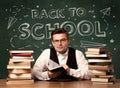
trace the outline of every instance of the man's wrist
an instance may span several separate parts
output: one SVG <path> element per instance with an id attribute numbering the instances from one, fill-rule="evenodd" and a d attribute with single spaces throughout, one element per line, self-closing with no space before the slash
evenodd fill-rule
<path id="1" fill-rule="evenodd" d="M 68 75 L 70 72 L 70 68 L 67 68 L 66 70 Z"/>

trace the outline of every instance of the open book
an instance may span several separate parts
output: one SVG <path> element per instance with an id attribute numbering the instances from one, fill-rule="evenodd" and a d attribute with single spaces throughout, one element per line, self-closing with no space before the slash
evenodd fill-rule
<path id="1" fill-rule="evenodd" d="M 52 60 L 50 59 L 48 63 L 46 65 L 49 71 L 50 69 L 51 72 L 55 72 L 60 71 L 61 73 L 62 74 L 55 79 L 51 79 L 54 81 L 67 81 L 78 80 L 78 78 L 72 76 L 67 74 L 67 71 L 61 66 Z"/>
<path id="2" fill-rule="evenodd" d="M 50 70 L 51 72 L 55 72 L 59 71 L 63 73 L 66 73 L 66 70 L 61 66 L 52 60 L 50 59 L 48 63 L 47 65 L 46 63 L 46 65 L 49 71 Z"/>

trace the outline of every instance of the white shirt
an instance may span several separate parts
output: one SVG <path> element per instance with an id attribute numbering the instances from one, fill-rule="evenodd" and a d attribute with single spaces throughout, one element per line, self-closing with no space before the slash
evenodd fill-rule
<path id="1" fill-rule="evenodd" d="M 60 66 L 62 64 L 66 64 L 68 56 L 68 50 L 63 54 L 62 54 L 58 52 L 57 53 L 58 59 Z"/>
<path id="2" fill-rule="evenodd" d="M 50 80 L 50 78 L 48 76 L 46 68 L 46 64 L 49 62 L 50 54 L 50 49 L 45 49 L 38 58 L 35 63 L 33 68 L 32 73 L 33 78 L 35 77 L 40 80 Z M 93 76 L 91 71 L 89 70 L 88 69 L 88 63 L 84 56 L 84 55 L 81 51 L 77 50 L 76 49 L 75 56 L 76 54 L 76 58 L 78 69 L 74 69 L 70 68 L 70 73 L 69 75 L 79 78 L 84 79 L 90 79 L 91 76 Z M 65 54 L 61 54 L 57 52 L 58 60 L 60 64 L 66 64 L 68 56 L 68 49 L 67 52 Z"/>

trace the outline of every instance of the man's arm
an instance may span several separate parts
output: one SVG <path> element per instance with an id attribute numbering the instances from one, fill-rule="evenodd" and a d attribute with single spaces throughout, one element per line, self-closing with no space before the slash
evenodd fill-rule
<path id="1" fill-rule="evenodd" d="M 77 50 L 76 51 L 76 58 L 78 69 L 74 69 L 70 68 L 69 73 L 69 75 L 73 76 L 77 78 L 86 79 L 90 79 L 93 75 L 91 71 L 89 70 L 88 69 L 88 63 L 84 55 L 81 51 Z"/>
<path id="2" fill-rule="evenodd" d="M 56 72 L 53 72 L 49 71 L 49 70 L 46 65 L 47 64 L 48 64 L 50 54 L 50 50 L 48 49 L 46 50 L 44 50 L 38 58 L 35 63 L 32 71 L 32 78 L 37 78 L 39 80 L 51 80 L 49 79 L 57 77 L 62 73 L 60 71 Z M 53 62 L 53 64 L 54 64 L 54 63 Z"/>
<path id="3" fill-rule="evenodd" d="M 32 78 L 37 78 L 39 80 L 48 80 L 51 78 L 49 78 L 46 66 L 47 61 L 48 63 L 50 52 L 49 51 L 51 50 L 48 49 L 46 50 L 44 50 L 38 58 L 35 63 L 33 67 L 32 74 Z"/>

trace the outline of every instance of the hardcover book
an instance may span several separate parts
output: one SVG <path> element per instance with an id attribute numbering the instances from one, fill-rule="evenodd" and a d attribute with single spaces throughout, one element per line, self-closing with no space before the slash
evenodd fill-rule
<path id="1" fill-rule="evenodd" d="M 31 50 L 10 50 L 9 53 L 33 53 L 35 51 Z"/>
<path id="2" fill-rule="evenodd" d="M 87 48 L 87 51 L 91 51 L 100 52 L 104 52 L 108 51 L 108 48 L 104 47 L 97 47 L 95 48 Z"/>
<path id="3" fill-rule="evenodd" d="M 50 59 L 47 65 L 46 63 L 46 66 L 48 69 L 49 70 L 52 72 L 56 72 L 59 71 L 63 73 L 66 73 L 66 70 L 61 66 L 55 62 L 51 60 Z"/>

